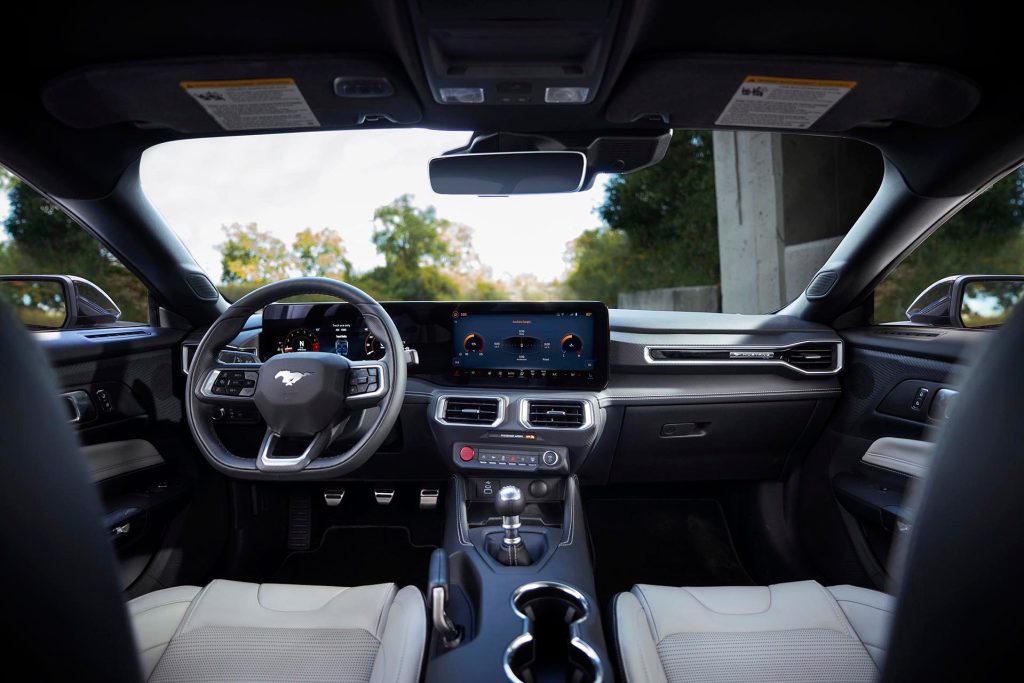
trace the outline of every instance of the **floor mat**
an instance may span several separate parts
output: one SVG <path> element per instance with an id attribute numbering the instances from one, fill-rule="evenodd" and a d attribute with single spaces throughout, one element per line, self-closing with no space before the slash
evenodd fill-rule
<path id="1" fill-rule="evenodd" d="M 595 576 L 599 600 L 606 606 L 616 593 L 629 590 L 636 583 L 676 586 L 750 585 L 752 581 L 740 562 L 732 543 L 725 518 L 719 503 L 713 500 L 643 499 L 599 498 L 584 501 L 591 540 L 595 550 Z"/>
<path id="2" fill-rule="evenodd" d="M 435 546 L 415 545 L 410 540 L 409 531 L 403 527 L 360 526 L 330 527 L 325 532 L 319 546 L 312 551 L 292 552 L 273 575 L 271 582 L 319 585 L 352 586 L 389 582 L 393 582 L 401 586 L 414 585 L 426 590 L 430 556 Z"/>

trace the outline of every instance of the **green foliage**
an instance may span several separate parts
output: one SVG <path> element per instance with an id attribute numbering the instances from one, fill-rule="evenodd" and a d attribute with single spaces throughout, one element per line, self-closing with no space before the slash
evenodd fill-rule
<path id="1" fill-rule="evenodd" d="M 144 285 L 129 271 L 95 238 L 84 230 L 61 210 L 19 180 L 8 176 L 1 182 L 7 186 L 10 212 L 4 224 L 8 239 L 0 245 L 0 272 L 7 274 L 65 274 L 76 275 L 93 282 L 107 293 L 121 309 L 123 321 L 146 322 L 148 318 L 148 293 Z"/>
<path id="2" fill-rule="evenodd" d="M 307 228 L 297 233 L 293 245 L 292 254 L 301 272 L 306 276 L 329 277 L 346 280 L 351 276 L 352 264 L 346 258 L 346 251 L 341 236 L 335 230 L 328 228 L 318 231 Z"/>
<path id="3" fill-rule="evenodd" d="M 947 276 L 965 274 L 1024 274 L 1024 167 L 999 181 L 956 214 L 899 265 L 875 290 L 875 320 L 879 322 L 906 321 L 905 311 L 916 297 L 930 284 Z"/>
<path id="4" fill-rule="evenodd" d="M 293 269 L 294 261 L 284 242 L 265 231 L 260 231 L 256 223 L 241 224 L 235 223 L 222 227 L 226 240 L 217 247 L 221 252 L 222 282 L 229 284 L 247 282 L 263 284 L 287 278 Z"/>
<path id="5" fill-rule="evenodd" d="M 444 237 L 452 227 L 451 222 L 437 217 L 435 208 L 431 206 L 421 209 L 413 206 L 411 195 L 402 195 L 389 204 L 378 208 L 374 214 L 375 228 L 371 240 L 385 260 L 385 266 L 376 268 L 356 279 L 356 284 L 375 298 L 382 300 L 442 300 L 459 298 L 460 290 L 454 278 L 444 270 L 457 265 L 458 257 Z"/>
<path id="6" fill-rule="evenodd" d="M 585 232 L 577 239 L 570 252 L 571 271 L 566 283 L 568 291 L 577 298 L 597 299 L 615 307 L 620 292 L 679 286 L 715 284 L 719 277 L 718 232 L 711 133 L 706 132 L 677 131 L 663 162 L 640 172 L 613 177 L 607 184 L 605 200 L 598 210 L 605 226 Z"/>

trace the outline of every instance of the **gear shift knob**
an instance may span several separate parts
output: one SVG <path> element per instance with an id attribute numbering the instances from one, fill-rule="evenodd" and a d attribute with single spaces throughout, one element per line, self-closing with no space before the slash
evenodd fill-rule
<path id="1" fill-rule="evenodd" d="M 497 513 L 503 517 L 515 517 L 521 515 L 525 508 L 526 502 L 521 490 L 517 486 L 511 485 L 501 487 L 495 500 L 495 508 Z"/>

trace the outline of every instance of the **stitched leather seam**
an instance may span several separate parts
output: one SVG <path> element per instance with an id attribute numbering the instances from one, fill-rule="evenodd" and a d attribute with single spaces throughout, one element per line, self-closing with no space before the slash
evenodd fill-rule
<path id="1" fill-rule="evenodd" d="M 286 610 L 269 607 L 263 604 L 261 594 L 263 587 L 268 584 L 258 584 L 256 597 L 258 606 L 263 609 L 268 611 L 280 613 L 289 613 L 310 612 L 322 609 L 348 589 L 348 587 L 339 587 L 336 593 L 329 598 L 321 606 L 312 609 L 294 610 Z"/>
<path id="2" fill-rule="evenodd" d="M 687 588 L 683 587 L 681 589 L 689 595 L 699 604 L 707 610 L 715 614 L 720 614 L 729 616 L 733 615 L 737 616 L 755 614 L 763 614 L 770 611 L 772 603 L 772 592 L 770 586 L 768 590 L 769 598 L 768 606 L 763 610 L 755 612 L 741 612 L 737 613 L 727 612 L 721 612 L 709 606 Z"/>
<path id="3" fill-rule="evenodd" d="M 877 611 L 884 612 L 888 614 L 894 614 L 896 611 L 884 608 L 875 606 L 868 603 L 860 602 L 856 600 L 835 598 L 837 602 L 841 603 L 845 603 L 856 604 L 864 606 Z"/>
<path id="4" fill-rule="evenodd" d="M 131 611 L 131 617 L 137 617 L 147 613 L 153 610 L 178 604 L 190 604 L 194 600 L 190 599 L 188 600 L 174 600 L 147 607 L 139 611 Z"/>
<path id="5" fill-rule="evenodd" d="M 638 596 L 648 617 L 648 625 L 654 638 L 655 643 L 659 643 L 661 639 L 659 633 L 653 611 L 650 607 L 647 597 L 643 590 L 638 586 L 633 586 L 639 595 Z"/>
<path id="6" fill-rule="evenodd" d="M 849 636 L 855 638 L 859 643 L 860 639 L 852 625 L 839 605 L 837 599 L 818 582 L 814 581 L 813 583 L 825 596 L 828 603 L 836 617 L 839 624 L 841 625 L 845 624 L 847 628 L 844 632 Z"/>
<path id="7" fill-rule="evenodd" d="M 388 584 L 388 589 L 384 591 L 384 597 L 378 609 L 378 617 L 375 637 L 380 641 L 383 637 L 385 627 L 386 629 L 387 616 L 385 607 L 389 602 L 393 602 L 394 596 L 398 594 L 394 583 Z"/>

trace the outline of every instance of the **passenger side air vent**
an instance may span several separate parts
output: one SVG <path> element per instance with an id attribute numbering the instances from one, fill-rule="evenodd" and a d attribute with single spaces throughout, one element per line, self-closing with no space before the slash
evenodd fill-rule
<path id="1" fill-rule="evenodd" d="M 497 397 L 442 397 L 439 401 L 438 406 L 437 419 L 444 424 L 464 425 L 495 426 L 501 422 L 504 416 L 504 400 Z"/>
<path id="2" fill-rule="evenodd" d="M 523 402 L 525 406 L 523 421 L 527 427 L 536 428 L 549 428 L 578 429 L 588 425 L 587 404 L 582 401 L 571 401 L 527 400 Z"/>
<path id="3" fill-rule="evenodd" d="M 828 372 L 834 368 L 836 348 L 835 344 L 808 344 L 791 349 L 784 356 L 784 360 L 794 367 L 809 372 Z"/>

